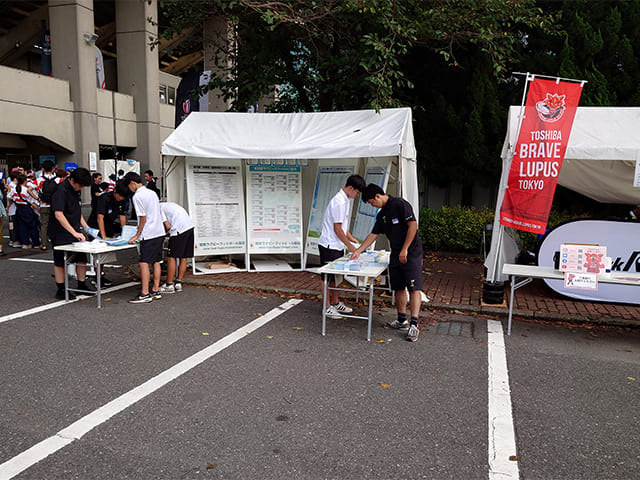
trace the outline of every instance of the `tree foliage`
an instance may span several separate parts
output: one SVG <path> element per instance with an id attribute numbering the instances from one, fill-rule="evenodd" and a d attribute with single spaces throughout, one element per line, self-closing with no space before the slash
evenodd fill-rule
<path id="1" fill-rule="evenodd" d="M 309 0 L 283 1 L 251 0 L 211 0 L 192 2 L 166 0 L 160 2 L 162 35 L 168 36 L 189 26 L 201 27 L 207 16 L 224 15 L 233 22 L 236 35 L 236 47 L 220 53 L 231 57 L 231 72 L 213 78 L 211 86 L 219 88 L 232 100 L 234 109 L 243 110 L 277 86 L 281 86 L 280 101 L 272 107 L 280 111 L 302 111 L 348 109 L 368 107 L 379 108 L 403 105 L 403 92 L 415 84 L 402 67 L 417 49 L 428 52 L 431 60 L 456 67 L 462 66 L 459 49 L 470 46 L 491 64 L 490 75 L 501 77 L 508 73 L 508 66 L 521 44 L 523 31 L 535 28 L 550 29 L 554 20 L 536 8 L 533 0 Z"/>

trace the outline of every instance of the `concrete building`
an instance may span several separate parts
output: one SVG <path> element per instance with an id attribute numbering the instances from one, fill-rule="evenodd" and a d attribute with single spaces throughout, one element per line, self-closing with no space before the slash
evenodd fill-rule
<path id="1" fill-rule="evenodd" d="M 149 168 L 160 173 L 160 145 L 174 128 L 175 94 L 180 78 L 160 71 L 159 47 L 151 45 L 150 38 L 157 38 L 157 26 L 147 20 L 157 17 L 157 0 L 49 0 L 49 1 L 0 2 L 0 167 L 5 173 L 17 165 L 38 169 L 44 158 L 52 158 L 60 169 L 70 163 L 98 171 L 101 159 L 112 159 L 116 150 L 119 160 L 133 159 L 139 161 L 141 170 Z M 50 33 L 50 74 L 47 75 L 47 44 L 44 33 L 47 28 Z M 104 58 L 102 62 L 96 62 L 96 56 Z"/>

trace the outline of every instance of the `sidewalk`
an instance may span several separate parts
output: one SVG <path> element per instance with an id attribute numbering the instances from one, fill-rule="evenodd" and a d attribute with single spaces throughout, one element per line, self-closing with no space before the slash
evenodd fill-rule
<path id="1" fill-rule="evenodd" d="M 500 317 L 508 316 L 509 284 L 505 284 L 505 302 L 501 305 L 489 305 L 481 303 L 484 268 L 480 258 L 469 256 L 446 256 L 430 253 L 426 253 L 424 261 L 424 290 L 431 303 L 423 304 L 423 309 L 436 309 L 478 313 Z M 514 318 L 524 318 L 548 321 L 560 321 L 576 323 L 590 322 L 607 325 L 640 327 L 640 306 L 589 302 L 569 299 L 558 294 L 547 286 L 543 280 L 537 279 L 517 290 L 514 302 Z M 245 272 L 204 275 L 187 274 L 184 282 L 215 287 L 248 288 L 286 293 L 295 293 L 320 297 L 322 288 L 320 276 L 309 272 Z"/>

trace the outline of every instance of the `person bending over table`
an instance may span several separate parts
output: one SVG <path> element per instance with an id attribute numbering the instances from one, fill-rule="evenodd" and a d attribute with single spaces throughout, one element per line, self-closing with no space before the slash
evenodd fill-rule
<path id="1" fill-rule="evenodd" d="M 401 329 L 408 329 L 406 340 L 416 342 L 419 334 L 418 321 L 422 300 L 422 289 L 423 285 L 422 270 L 423 252 L 415 215 L 411 206 L 406 200 L 386 194 L 382 188 L 374 184 L 369 184 L 365 189 L 362 195 L 362 200 L 374 207 L 380 209 L 377 215 L 373 230 L 351 256 L 354 260 L 376 240 L 379 234 L 383 233 L 388 237 L 391 249 L 389 269 L 391 287 L 395 294 L 395 303 L 398 315 L 397 320 L 387 323 L 388 328 Z M 407 289 L 409 293 L 410 321 L 407 320 Z"/>
<path id="2" fill-rule="evenodd" d="M 131 245 L 140 239 L 140 248 L 139 263 L 141 282 L 141 292 L 128 302 L 135 304 L 148 303 L 155 299 L 161 299 L 162 295 L 159 290 L 160 285 L 162 252 L 165 233 L 163 222 L 165 219 L 162 213 L 157 195 L 143 185 L 141 177 L 133 172 L 128 172 L 122 180 L 133 194 L 133 203 L 137 216 L 138 224 L 136 234 L 128 240 Z M 149 283 L 151 278 L 150 266 L 153 271 L 153 286 L 150 291 Z"/>
<path id="3" fill-rule="evenodd" d="M 169 294 L 182 291 L 182 281 L 187 269 L 187 259 L 194 257 L 194 235 L 195 225 L 193 221 L 186 210 L 178 204 L 171 202 L 161 202 L 160 205 L 163 213 L 166 218 L 164 225 L 165 229 L 169 234 L 169 250 L 167 256 L 167 278 L 165 283 L 160 286 L 160 292 Z"/>
<path id="4" fill-rule="evenodd" d="M 89 227 L 82 214 L 81 189 L 90 185 L 92 181 L 90 172 L 85 168 L 80 167 L 72 171 L 66 180 L 60 183 L 52 196 L 49 223 L 49 235 L 53 246 L 65 245 L 78 241 L 82 242 L 86 240 L 85 236 L 80 232 L 81 227 Z M 65 300 L 65 252 L 54 249 L 53 255 L 54 259 L 54 274 L 57 290 L 55 297 L 60 300 Z M 85 253 L 75 254 L 73 261 L 76 262 L 77 290 L 91 291 L 86 284 L 86 257 Z M 75 295 L 69 292 L 69 299 L 74 299 Z"/>

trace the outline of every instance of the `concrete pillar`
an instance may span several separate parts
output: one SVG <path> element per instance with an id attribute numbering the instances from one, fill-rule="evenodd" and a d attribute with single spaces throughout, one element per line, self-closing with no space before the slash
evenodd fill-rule
<path id="1" fill-rule="evenodd" d="M 86 41 L 84 35 L 91 36 L 94 32 L 93 0 L 49 0 L 49 16 L 52 45 L 52 72 L 54 77 L 67 80 L 70 88 L 70 95 L 74 111 L 74 130 L 75 152 L 58 155 L 58 166 L 62 167 L 64 162 L 74 162 L 83 167 L 89 168 L 89 152 L 99 152 L 98 135 L 96 66 L 94 44 Z"/>
<path id="2" fill-rule="evenodd" d="M 133 96 L 137 127 L 137 148 L 128 156 L 140 162 L 142 171 L 151 168 L 157 176 L 161 173 L 160 111 L 159 100 L 159 69 L 157 48 L 151 49 L 149 37 L 157 38 L 157 28 L 146 19 L 150 17 L 157 21 L 157 0 L 136 1 L 126 0 L 116 0 L 116 27 L 118 86 L 118 91 Z"/>
<path id="3" fill-rule="evenodd" d="M 214 75 L 228 79 L 229 74 L 229 70 L 232 66 L 232 58 L 235 57 L 235 41 L 234 37 L 233 26 L 226 16 L 218 16 L 207 18 L 204 23 L 204 70 L 211 70 Z M 221 97 L 221 93 L 219 89 L 209 91 L 209 112 L 220 112 L 227 111 L 231 105 L 231 101 L 225 102 Z"/>

